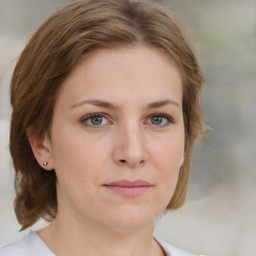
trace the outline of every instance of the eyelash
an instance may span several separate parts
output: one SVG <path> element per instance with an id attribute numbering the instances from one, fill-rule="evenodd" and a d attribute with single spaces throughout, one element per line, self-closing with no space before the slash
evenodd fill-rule
<path id="1" fill-rule="evenodd" d="M 152 126 L 157 127 L 165 127 L 169 125 L 170 124 L 174 124 L 174 122 L 173 118 L 169 115 L 161 113 L 156 113 L 158 114 L 153 114 L 148 117 L 147 120 L 151 119 L 153 117 L 161 117 L 163 119 L 165 118 L 167 121 L 167 123 L 163 125 L 157 125 L 151 124 Z"/>
<path id="2" fill-rule="evenodd" d="M 106 114 L 102 113 L 91 113 L 93 114 L 89 114 L 83 117 L 80 122 L 84 125 L 87 126 L 95 128 L 100 128 L 106 124 L 100 124 L 98 125 L 90 124 L 85 123 L 92 118 L 95 117 L 100 117 L 105 119 L 109 122 L 110 122 L 109 119 Z M 174 122 L 173 118 L 169 115 L 161 113 L 155 113 L 157 114 L 152 114 L 147 117 L 146 120 L 146 121 L 151 119 L 151 121 L 153 117 L 160 117 L 167 120 L 167 123 L 163 125 L 155 125 L 151 123 L 150 125 L 156 127 L 165 127 L 169 125 L 170 124 L 174 124 Z"/>
<path id="3" fill-rule="evenodd" d="M 89 124 L 85 123 L 92 118 L 95 117 L 102 117 L 109 121 L 109 120 L 106 116 L 106 114 L 102 113 L 91 113 L 93 114 L 89 114 L 85 116 L 81 119 L 81 123 L 84 125 L 95 128 L 99 128 L 103 126 L 101 125 L 97 125 Z"/>

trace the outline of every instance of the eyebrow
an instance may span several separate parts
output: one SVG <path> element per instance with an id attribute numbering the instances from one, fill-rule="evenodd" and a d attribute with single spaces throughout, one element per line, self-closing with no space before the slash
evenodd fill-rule
<path id="1" fill-rule="evenodd" d="M 79 107 L 85 104 L 89 104 L 97 106 L 102 108 L 111 109 L 115 109 L 119 108 L 115 105 L 109 102 L 104 101 L 96 99 L 92 99 L 88 100 L 84 100 L 71 106 L 71 109 Z M 177 102 L 173 100 L 167 99 L 166 100 L 158 101 L 151 103 L 149 103 L 146 107 L 146 109 L 152 109 L 161 107 L 166 105 L 171 104 L 179 108 L 181 108 L 181 105 Z"/>
<path id="2" fill-rule="evenodd" d="M 113 104 L 105 101 L 104 101 L 96 99 L 92 99 L 88 100 L 85 100 L 78 103 L 72 105 L 71 108 L 71 109 L 79 107 L 85 104 L 89 104 L 97 106 L 102 108 L 113 109 L 118 107 Z"/>
<path id="3" fill-rule="evenodd" d="M 151 103 L 150 102 L 147 106 L 147 109 L 151 109 L 161 107 L 166 105 L 171 104 L 179 108 L 181 108 L 180 104 L 177 102 L 173 100 L 167 99 L 165 100 L 159 101 Z"/>

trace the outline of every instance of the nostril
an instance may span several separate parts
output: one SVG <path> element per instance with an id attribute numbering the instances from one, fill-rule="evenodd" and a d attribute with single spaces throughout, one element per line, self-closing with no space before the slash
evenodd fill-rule
<path id="1" fill-rule="evenodd" d="M 120 162 L 125 163 L 126 161 L 127 160 L 121 159 Z"/>

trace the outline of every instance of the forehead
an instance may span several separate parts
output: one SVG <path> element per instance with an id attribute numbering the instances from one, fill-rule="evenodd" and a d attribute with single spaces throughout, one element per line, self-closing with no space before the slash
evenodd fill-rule
<path id="1" fill-rule="evenodd" d="M 123 47 L 115 49 L 98 49 L 83 57 L 79 62 L 75 68 L 63 83 L 60 98 L 66 96 L 70 99 L 76 100 L 80 97 L 94 97 L 96 93 L 100 97 L 120 96 L 120 100 L 138 97 L 142 95 L 151 97 L 167 93 L 174 94 L 180 97 L 182 93 L 182 85 L 180 73 L 167 53 L 163 50 L 151 47 Z"/>

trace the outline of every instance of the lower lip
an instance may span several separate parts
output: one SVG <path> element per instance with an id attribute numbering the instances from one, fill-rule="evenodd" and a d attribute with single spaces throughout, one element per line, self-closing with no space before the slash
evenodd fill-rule
<path id="1" fill-rule="evenodd" d="M 153 187 L 151 186 L 137 186 L 133 187 L 117 186 L 104 186 L 108 189 L 118 194 L 123 196 L 132 198 L 135 197 L 139 196 L 145 193 L 150 189 Z"/>

